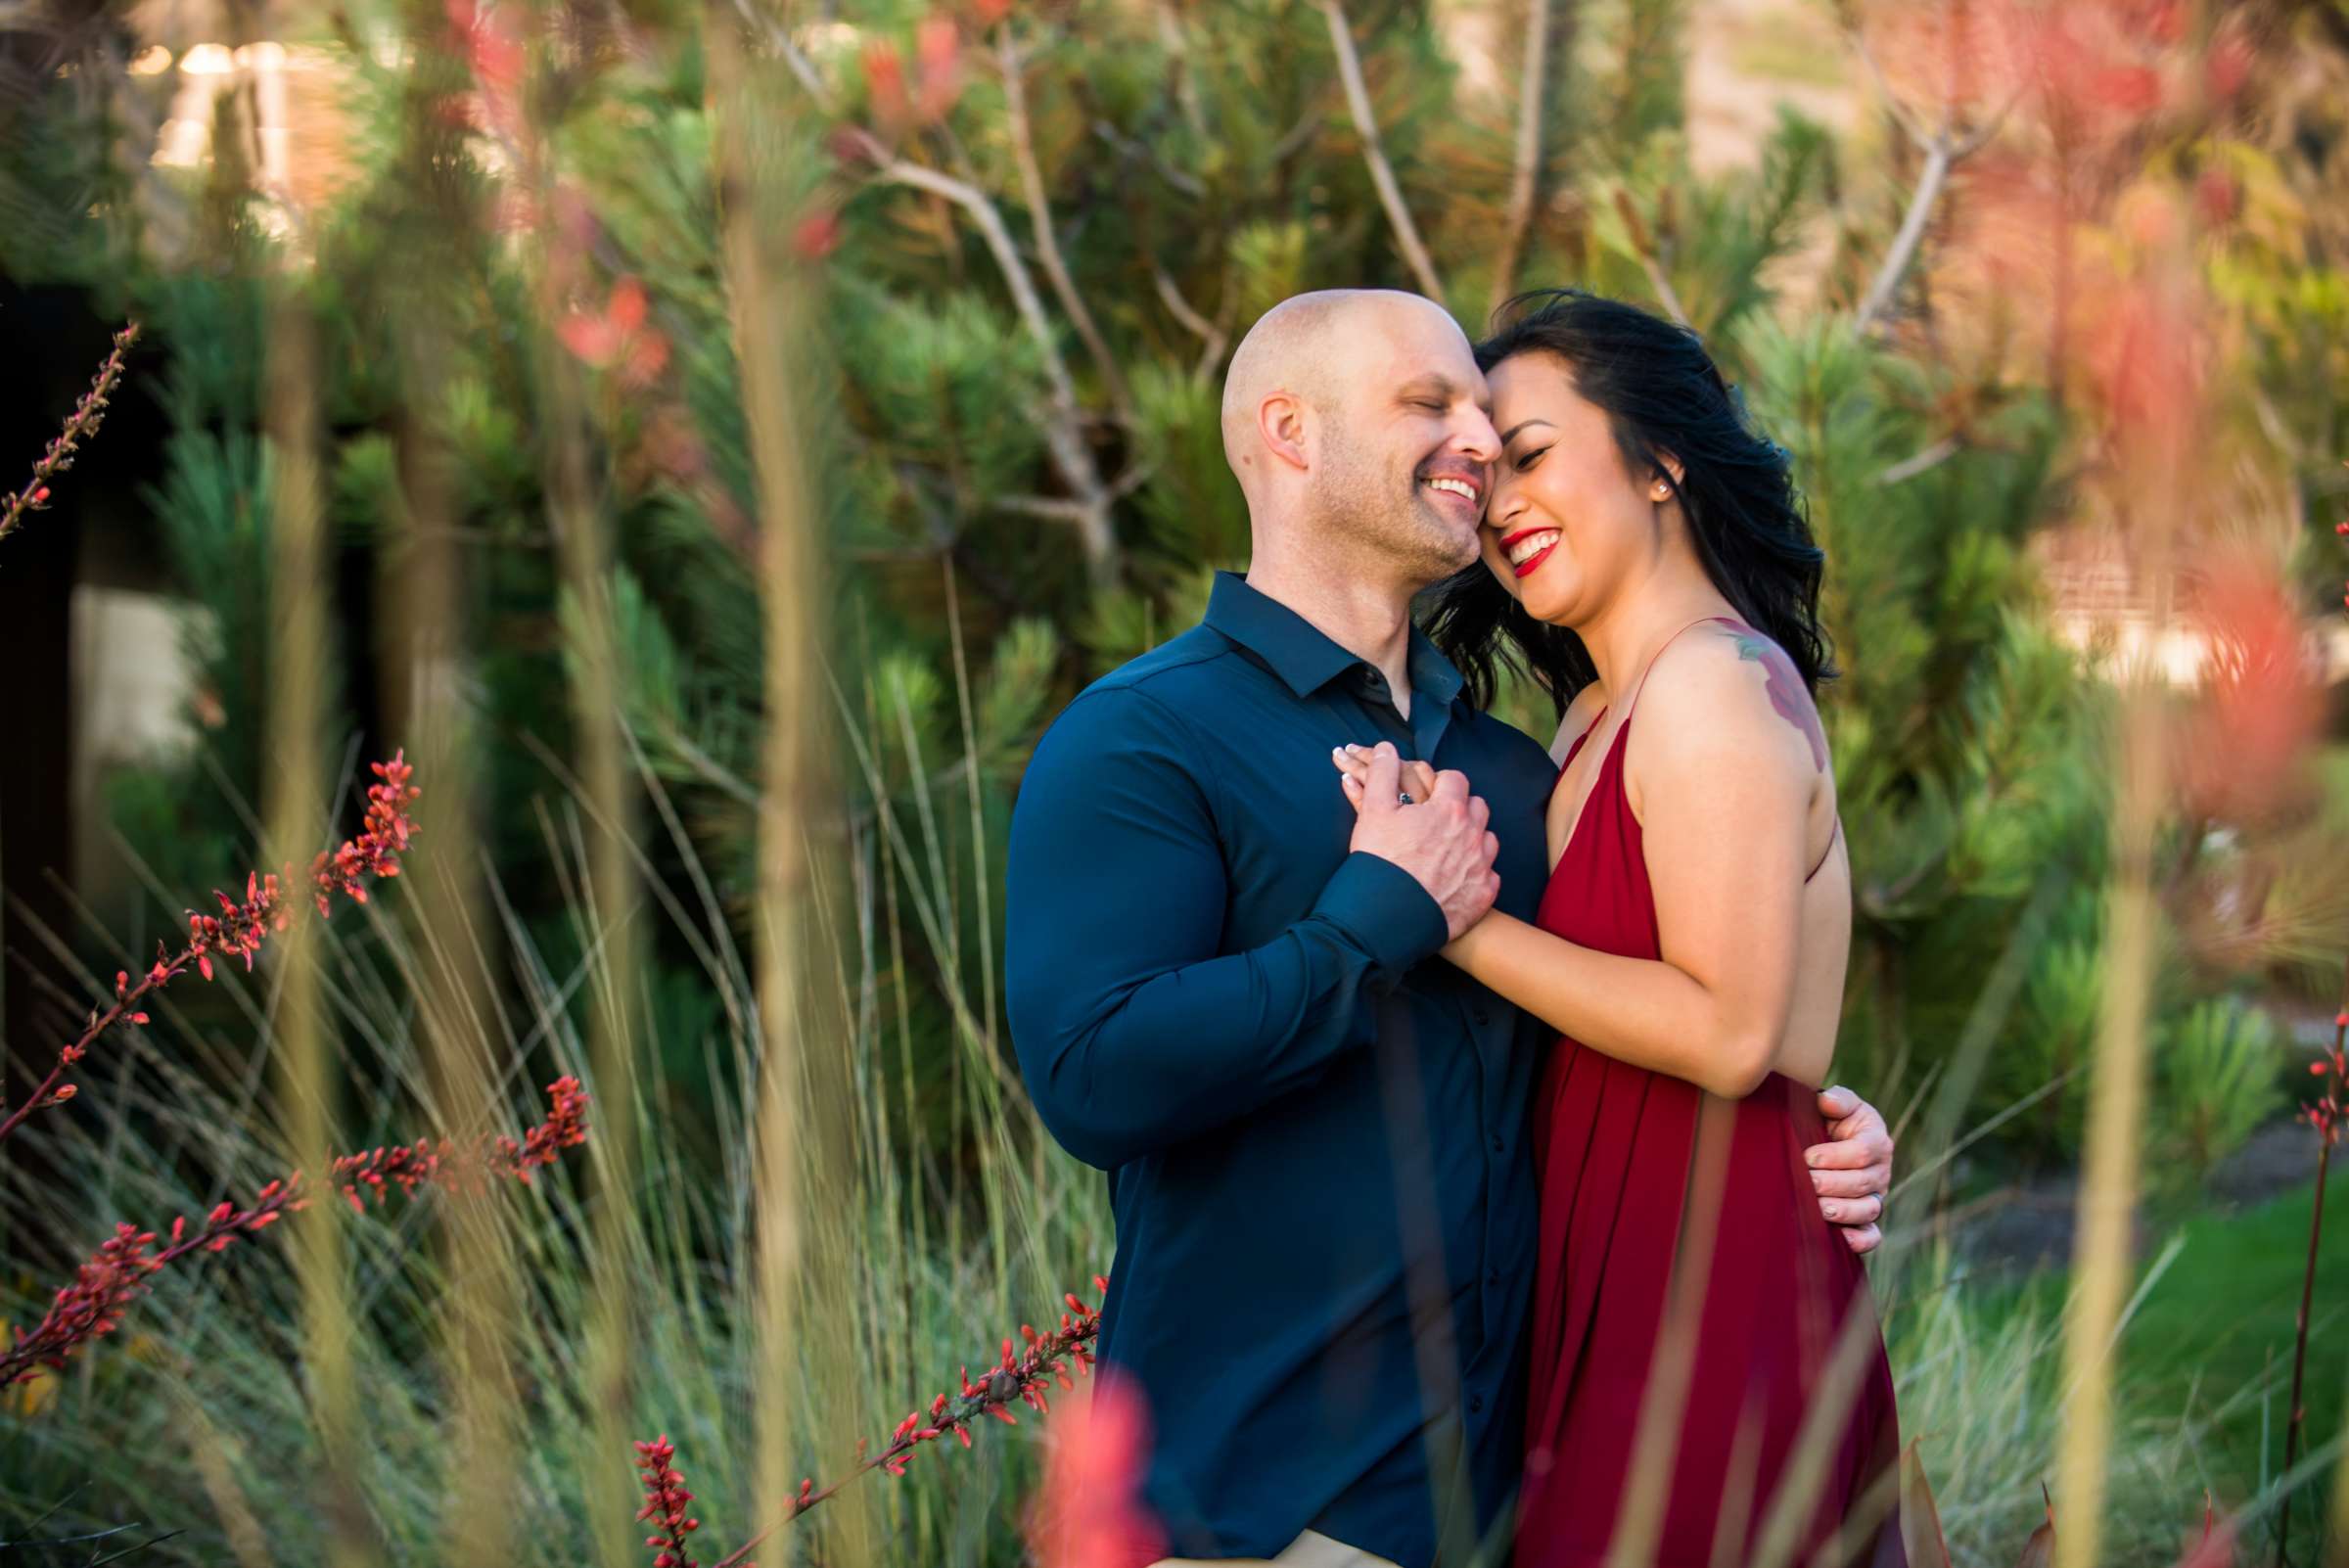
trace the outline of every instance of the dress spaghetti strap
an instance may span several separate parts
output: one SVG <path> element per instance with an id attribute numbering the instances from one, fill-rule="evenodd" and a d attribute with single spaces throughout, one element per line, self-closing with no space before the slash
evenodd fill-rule
<path id="1" fill-rule="evenodd" d="M 1731 618 L 1717 615 L 1699 618 L 1679 627 L 1654 650 L 1642 668 L 1627 701 L 1625 718 L 1620 728 L 1627 729 L 1634 715 L 1637 699 L 1644 688 L 1645 681 L 1662 655 L 1687 631 L 1708 623 L 1742 624 Z"/>
<path id="2" fill-rule="evenodd" d="M 1804 879 L 1806 886 L 1814 879 L 1832 856 L 1837 840 L 1841 837 L 1840 816 L 1838 812 L 1831 831 L 1829 843 L 1822 852 L 1818 861 Z"/>

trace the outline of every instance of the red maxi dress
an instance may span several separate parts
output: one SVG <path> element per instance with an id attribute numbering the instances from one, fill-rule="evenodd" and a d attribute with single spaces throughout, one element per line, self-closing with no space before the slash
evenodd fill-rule
<path id="1" fill-rule="evenodd" d="M 1897 1503 L 1899 1443 L 1892 1382 L 1864 1267 L 1819 1212 L 1802 1151 L 1827 1137 L 1814 1089 L 1773 1072 L 1752 1096 L 1734 1103 L 1560 1038 L 1545 1065 L 1534 1108 L 1535 1156 L 1541 1190 L 1541 1250 L 1533 1320 L 1526 1473 L 1514 1557 L 1516 1568 L 1597 1568 L 1625 1526 L 1628 1561 L 1656 1568 L 1736 1568 L 1759 1563 L 1904 1566 Z M 1581 946 L 1646 960 L 1661 954 L 1638 823 L 1622 783 L 1628 713 L 1545 890 L 1537 923 Z"/>

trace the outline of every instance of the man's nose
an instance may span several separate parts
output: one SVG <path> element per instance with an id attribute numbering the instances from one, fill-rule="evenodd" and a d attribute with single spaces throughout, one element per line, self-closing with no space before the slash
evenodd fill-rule
<path id="1" fill-rule="evenodd" d="M 1500 448 L 1498 436 L 1489 417 L 1482 410 L 1471 407 L 1455 432 L 1453 444 L 1460 453 L 1479 463 L 1489 465 L 1495 461 Z"/>

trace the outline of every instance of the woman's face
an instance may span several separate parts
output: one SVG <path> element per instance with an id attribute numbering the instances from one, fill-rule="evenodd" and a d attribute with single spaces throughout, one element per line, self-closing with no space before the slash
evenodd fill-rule
<path id="1" fill-rule="evenodd" d="M 1665 524 L 1653 474 L 1634 476 L 1627 471 L 1606 414 L 1578 392 L 1566 361 L 1546 351 L 1529 351 L 1506 358 L 1490 372 L 1495 424 L 1503 441 L 1480 536 L 1485 563 L 1537 620 L 1572 627 L 1584 624 L 1658 558 L 1663 548 Z"/>

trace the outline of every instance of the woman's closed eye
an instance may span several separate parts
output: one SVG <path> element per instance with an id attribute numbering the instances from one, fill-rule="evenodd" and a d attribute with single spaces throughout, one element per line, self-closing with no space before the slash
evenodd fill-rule
<path id="1" fill-rule="evenodd" d="M 1549 447 L 1543 446 L 1526 452 L 1511 460 L 1512 469 L 1517 472 L 1527 472 L 1545 454 Z"/>

